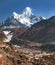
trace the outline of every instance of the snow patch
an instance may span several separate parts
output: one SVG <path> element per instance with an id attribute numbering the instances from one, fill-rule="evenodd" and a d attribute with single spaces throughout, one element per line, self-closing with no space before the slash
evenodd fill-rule
<path id="1" fill-rule="evenodd" d="M 11 39 L 13 35 L 9 33 L 12 31 L 3 31 L 7 38 L 6 38 L 2 41 L 6 42 L 9 42 Z"/>
<path id="2" fill-rule="evenodd" d="M 45 20 L 47 19 L 45 17 L 41 17 Z"/>

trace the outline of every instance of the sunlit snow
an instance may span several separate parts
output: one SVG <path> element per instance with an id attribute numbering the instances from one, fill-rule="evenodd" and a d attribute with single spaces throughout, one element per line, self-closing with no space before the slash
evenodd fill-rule
<path id="1" fill-rule="evenodd" d="M 8 37 L 3 40 L 5 42 L 9 42 L 11 39 L 13 35 L 9 33 L 12 31 L 4 31 L 3 30 L 4 34 Z"/>

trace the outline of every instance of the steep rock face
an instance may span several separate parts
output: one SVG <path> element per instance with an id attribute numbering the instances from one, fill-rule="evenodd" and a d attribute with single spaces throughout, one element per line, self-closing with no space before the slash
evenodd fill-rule
<path id="1" fill-rule="evenodd" d="M 32 41 L 39 42 L 46 42 L 55 41 L 55 16 L 54 16 L 49 19 L 45 20 L 43 20 L 39 21 L 41 22 L 36 23 L 30 28 L 25 32 L 18 37 L 20 38 Z"/>

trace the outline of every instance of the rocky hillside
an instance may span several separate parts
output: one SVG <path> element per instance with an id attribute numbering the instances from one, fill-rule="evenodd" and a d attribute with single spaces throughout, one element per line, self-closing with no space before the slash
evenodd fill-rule
<path id="1" fill-rule="evenodd" d="M 5 39 L 6 38 L 7 38 L 5 34 L 4 34 L 2 30 L 0 30 L 0 41 Z"/>
<path id="2" fill-rule="evenodd" d="M 55 16 L 52 17 L 46 20 L 41 20 L 40 22 L 36 23 L 30 28 L 19 36 L 19 38 L 25 39 L 31 41 L 44 43 L 42 42 L 50 42 L 55 41 Z"/>
<path id="3" fill-rule="evenodd" d="M 38 50 L 34 50 L 26 48 L 22 48 L 22 47 L 16 45 L 12 45 L 8 43 L 3 43 L 5 42 L 0 41 L 0 64 L 5 65 L 49 65 L 49 64 L 51 65 L 55 65 L 55 53 L 53 51 L 52 53 Z"/>

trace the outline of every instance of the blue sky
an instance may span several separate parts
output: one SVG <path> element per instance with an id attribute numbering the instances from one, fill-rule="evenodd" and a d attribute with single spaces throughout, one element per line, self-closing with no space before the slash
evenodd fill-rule
<path id="1" fill-rule="evenodd" d="M 23 11 L 25 7 L 31 7 L 34 13 L 38 16 L 43 16 L 47 18 L 52 16 L 55 15 L 55 0 L 0 0 L 0 21 L 3 21 L 4 20 L 12 14 L 13 11 L 14 13 L 14 11 L 18 13 L 22 13 L 22 11 Z"/>

